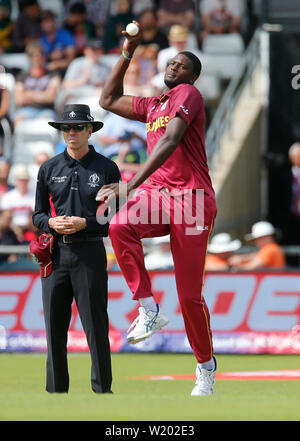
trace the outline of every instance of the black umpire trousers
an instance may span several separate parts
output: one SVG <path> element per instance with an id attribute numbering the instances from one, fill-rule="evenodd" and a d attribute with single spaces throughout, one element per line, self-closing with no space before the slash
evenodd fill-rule
<path id="1" fill-rule="evenodd" d="M 52 255 L 53 269 L 50 276 L 42 279 L 43 303 L 47 342 L 47 370 L 46 391 L 51 392 L 68 392 L 69 386 L 69 378 L 67 358 L 67 335 L 71 318 L 71 306 L 74 298 L 75 299 L 82 325 L 86 335 L 92 361 L 91 372 L 91 382 L 92 390 L 97 393 L 111 392 L 112 377 L 110 347 L 108 335 L 109 327 L 107 309 L 107 283 L 106 252 L 102 241 L 78 242 L 65 244 L 59 240 L 55 244 Z"/>

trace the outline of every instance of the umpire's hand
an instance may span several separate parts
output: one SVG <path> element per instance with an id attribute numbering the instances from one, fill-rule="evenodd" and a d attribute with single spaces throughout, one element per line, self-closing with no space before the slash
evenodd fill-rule
<path id="1" fill-rule="evenodd" d="M 65 215 L 63 216 L 59 216 L 51 218 L 50 218 L 48 222 L 51 229 L 55 230 L 58 234 L 73 234 L 85 228 L 86 226 L 86 219 L 84 218 L 78 217 L 76 216 L 68 217 Z"/>
<path id="2" fill-rule="evenodd" d="M 102 186 L 100 190 L 98 192 L 95 199 L 100 202 L 104 202 L 107 204 L 114 198 L 125 198 L 128 196 L 129 192 L 129 187 L 127 183 L 123 182 L 118 182 L 120 183 L 114 183 Z"/>

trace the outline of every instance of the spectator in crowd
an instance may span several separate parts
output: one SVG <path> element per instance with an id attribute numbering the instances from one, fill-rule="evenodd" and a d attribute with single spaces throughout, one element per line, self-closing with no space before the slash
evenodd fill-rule
<path id="1" fill-rule="evenodd" d="M 297 221 L 294 223 L 298 225 L 298 230 L 300 230 L 300 171 L 300 142 L 292 144 L 289 150 L 289 157 L 291 165 L 291 210 L 292 214 Z M 299 238 L 299 233 L 298 236 Z"/>
<path id="2" fill-rule="evenodd" d="M 72 34 L 68 30 L 61 28 L 57 28 L 56 17 L 52 11 L 48 10 L 43 10 L 41 17 L 41 21 L 42 35 L 40 39 L 40 42 L 43 46 L 47 61 L 47 68 L 50 72 L 59 71 L 62 77 L 63 77 L 68 66 L 75 57 L 76 53 L 75 41 Z"/>
<path id="3" fill-rule="evenodd" d="M 117 13 L 109 17 L 106 24 L 104 34 L 104 47 L 106 52 L 111 53 L 120 53 L 120 42 L 123 37 L 122 32 L 126 27 L 128 23 L 135 19 L 135 17 L 131 9 L 131 0 L 117 0 Z"/>
<path id="4" fill-rule="evenodd" d="M 157 0 L 131 0 L 132 10 L 132 11 L 135 16 L 140 16 L 141 12 L 147 9 L 154 9 L 156 6 Z M 111 15 L 115 15 L 117 12 L 117 0 L 110 0 L 110 4 L 109 13 Z"/>
<path id="5" fill-rule="evenodd" d="M 18 239 L 20 243 L 21 244 L 26 245 L 24 244 L 29 244 L 32 240 L 36 240 L 41 233 L 41 232 L 33 223 L 32 218 L 30 215 L 28 227 L 27 228 L 23 228 L 19 227 L 18 230 Z"/>
<path id="6" fill-rule="evenodd" d="M 169 47 L 169 42 L 167 36 L 158 28 L 156 11 L 152 9 L 146 9 L 140 13 L 139 20 L 138 20 L 143 29 L 143 38 L 139 46 L 136 51 L 135 56 L 138 58 L 141 65 L 142 73 L 142 83 L 149 82 L 156 72 L 157 66 L 157 60 L 158 52 Z"/>
<path id="7" fill-rule="evenodd" d="M 132 61 L 125 75 L 124 80 L 124 90 L 126 94 L 135 94 L 141 96 L 151 96 L 154 92 L 153 87 L 151 84 L 154 72 L 154 67 L 152 63 L 149 63 L 148 68 L 145 73 L 145 67 L 139 57 L 135 57 Z"/>
<path id="8" fill-rule="evenodd" d="M 146 152 L 146 133 L 144 124 L 138 121 L 126 119 L 118 115 L 109 112 L 104 118 L 104 126 L 99 134 L 98 143 L 102 148 L 102 154 L 116 162 L 121 173 L 122 180 L 127 181 L 135 174 L 145 160 Z"/>
<path id="9" fill-rule="evenodd" d="M 28 166 L 28 170 L 30 175 L 29 189 L 35 192 L 36 188 L 37 177 L 40 166 L 46 161 L 50 159 L 50 155 L 46 152 L 42 151 L 36 154 L 34 159 L 34 163 L 32 163 Z"/>
<path id="10" fill-rule="evenodd" d="M 25 0 L 19 5 L 21 6 L 20 11 L 15 23 L 13 33 L 13 41 L 14 51 L 23 52 L 28 44 L 33 41 L 37 41 L 41 37 L 42 33 L 40 20 L 41 18 L 40 14 L 41 10 L 39 4 L 37 0 Z"/>
<path id="11" fill-rule="evenodd" d="M 127 182 L 133 177 L 140 168 L 144 162 L 146 157 L 146 134 L 144 125 L 138 121 L 128 120 L 115 114 L 109 113 L 104 117 L 104 127 L 101 132 L 103 132 L 99 137 L 99 144 L 103 149 L 102 154 L 111 159 L 117 164 L 121 174 L 122 181 Z"/>
<path id="12" fill-rule="evenodd" d="M 39 118 L 53 119 L 56 115 L 54 108 L 55 99 L 59 90 L 60 82 L 60 78 L 57 73 L 48 71 L 46 65 L 46 59 L 42 45 L 38 41 L 30 44 L 25 48 L 30 60 L 30 68 L 28 73 L 20 73 L 16 80 L 15 91 L 15 101 L 17 108 L 14 121 L 15 128 L 21 120 L 31 120 Z"/>
<path id="13" fill-rule="evenodd" d="M 86 17 L 86 8 L 85 4 L 79 2 L 71 5 L 69 10 L 69 14 L 64 22 L 64 29 L 66 29 L 72 34 L 75 41 L 76 56 L 82 56 L 88 40 L 95 39 L 96 35 L 95 27 L 92 22 L 88 21 Z"/>
<path id="14" fill-rule="evenodd" d="M 170 246 L 170 239 L 169 235 L 166 236 L 158 237 L 151 239 L 153 247 L 153 251 L 149 252 L 145 257 L 145 265 L 147 270 L 164 270 L 173 269 L 174 265 L 173 259 Z"/>
<path id="15" fill-rule="evenodd" d="M 236 251 L 241 248 L 241 242 L 238 240 L 232 240 L 231 236 L 227 233 L 221 233 L 214 236 L 211 241 L 207 248 L 208 252 L 205 263 L 205 270 L 212 271 L 221 271 L 230 269 L 229 259 L 233 254 Z"/>
<path id="16" fill-rule="evenodd" d="M 11 123 L 9 115 L 11 97 L 10 92 L 6 87 L 5 89 L 5 85 L 0 85 L 0 157 L 3 155 L 4 131 L 2 123 L 2 119 L 6 119 L 6 122 L 10 125 Z"/>
<path id="17" fill-rule="evenodd" d="M 157 0 L 132 0 L 132 10 L 135 16 L 139 16 L 141 13 L 143 11 L 147 9 L 151 9 L 153 10 L 156 6 Z"/>
<path id="18" fill-rule="evenodd" d="M 287 245 L 291 246 L 300 245 L 300 142 L 296 141 L 290 146 L 288 150 L 287 160 L 283 170 L 281 186 L 282 191 L 281 195 L 281 202 L 280 215 L 277 220 L 279 228 L 282 232 L 282 241 Z M 290 266 L 299 266 L 299 257 L 289 254 L 287 257 L 287 261 Z"/>
<path id="19" fill-rule="evenodd" d="M 13 47 L 13 32 L 14 24 L 11 18 L 11 0 L 0 0 L 0 53 L 11 52 Z"/>
<path id="20" fill-rule="evenodd" d="M 11 226 L 12 218 L 12 210 L 3 210 L 0 215 L 0 245 L 18 245 L 19 242 Z M 3 264 L 5 262 L 13 262 L 17 260 L 17 256 L 14 254 L 4 254 L 0 253 L 0 264 Z"/>
<path id="21" fill-rule="evenodd" d="M 77 58 L 71 62 L 65 74 L 59 96 L 58 95 L 56 106 L 60 109 L 70 98 L 87 96 L 88 97 L 97 95 L 98 97 L 100 95 L 102 86 L 108 77 L 110 70 L 108 66 L 101 61 L 101 57 L 104 52 L 102 41 L 98 40 L 89 40 L 87 43 L 83 53 L 83 57 Z"/>
<path id="22" fill-rule="evenodd" d="M 142 141 L 146 148 L 146 141 L 140 136 L 133 132 L 125 131 L 123 137 L 119 138 L 120 146 L 117 155 L 110 155 L 109 157 L 117 164 L 121 174 L 121 178 L 123 182 L 129 182 L 140 168 L 145 160 L 146 154 L 146 149 L 134 150 L 131 147 L 131 143 L 136 138 Z"/>
<path id="23" fill-rule="evenodd" d="M 66 0 L 64 8 L 65 12 L 63 16 L 64 21 L 68 17 L 70 9 L 75 3 L 80 3 L 84 5 L 86 9 L 86 20 L 93 24 L 96 34 L 96 38 L 103 39 L 105 26 L 107 21 L 108 16 L 108 12 L 109 2 L 106 0 Z"/>
<path id="24" fill-rule="evenodd" d="M 253 242 L 258 249 L 258 251 L 256 252 L 232 256 L 229 260 L 230 265 L 235 268 L 239 268 L 243 269 L 252 270 L 267 268 L 281 269 L 286 266 L 285 256 L 281 248 L 277 243 L 275 239 L 276 231 L 274 227 L 271 223 L 265 221 L 261 221 L 256 223 L 252 226 L 251 233 L 246 236 L 246 240 Z"/>
<path id="25" fill-rule="evenodd" d="M 5 193 L 2 197 L 0 207 L 3 210 L 12 210 L 13 215 L 12 222 L 13 228 L 18 227 L 24 232 L 30 229 L 32 212 L 33 212 L 35 200 L 35 194 L 29 190 L 29 185 L 30 175 L 27 166 L 24 164 L 16 164 L 13 171 L 14 180 L 15 184 L 15 188 Z"/>
<path id="26" fill-rule="evenodd" d="M 4 158 L 0 160 L 0 201 L 4 194 L 6 194 L 6 193 L 14 188 L 12 185 L 10 185 L 8 180 L 10 171 L 11 170 L 11 166 L 10 162 L 6 159 L 5 160 Z"/>
<path id="27" fill-rule="evenodd" d="M 146 154 L 146 133 L 145 126 L 142 122 L 133 120 L 128 120 L 120 116 L 113 113 L 108 113 L 104 119 L 104 126 L 99 135 L 99 145 L 103 147 L 102 153 L 117 163 L 123 181 L 128 182 L 140 168 L 145 160 Z M 124 78 L 124 94 L 133 94 L 141 96 L 151 96 L 154 92 L 153 88 L 146 80 L 142 80 L 142 74 L 140 62 L 140 58 L 136 57 L 131 61 Z"/>
<path id="28" fill-rule="evenodd" d="M 158 27 L 157 12 L 153 9 L 145 9 L 140 13 L 138 21 L 143 29 L 143 37 L 139 48 L 144 49 L 148 48 L 149 45 L 158 53 L 159 50 L 165 49 L 169 47 L 169 41 L 165 33 L 161 31 Z"/>
<path id="29" fill-rule="evenodd" d="M 201 43 L 209 34 L 218 34 L 239 33 L 240 31 L 242 10 L 241 8 L 241 0 L 200 0 L 199 7 L 202 27 L 200 37 Z"/>
<path id="30" fill-rule="evenodd" d="M 195 8 L 193 0 L 159 0 L 157 14 L 158 12 L 158 22 L 159 28 L 163 30 L 170 27 L 175 24 L 179 24 L 187 27 L 191 29 L 193 27 L 195 20 Z"/>

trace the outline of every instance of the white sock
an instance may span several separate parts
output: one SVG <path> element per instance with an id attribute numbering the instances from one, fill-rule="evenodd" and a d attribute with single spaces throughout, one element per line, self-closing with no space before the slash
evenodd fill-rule
<path id="1" fill-rule="evenodd" d="M 142 298 L 139 299 L 140 305 L 144 308 L 146 312 L 151 311 L 156 311 L 157 308 L 153 296 L 150 297 Z"/>
<path id="2" fill-rule="evenodd" d="M 210 358 L 212 359 L 207 362 L 202 363 L 198 363 L 198 365 L 201 371 L 202 367 L 203 368 L 207 370 L 214 370 L 216 366 L 215 367 L 215 363 L 214 358 Z"/>

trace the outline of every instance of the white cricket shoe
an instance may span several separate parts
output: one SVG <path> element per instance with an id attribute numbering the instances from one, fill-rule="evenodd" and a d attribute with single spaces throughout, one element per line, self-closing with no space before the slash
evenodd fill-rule
<path id="1" fill-rule="evenodd" d="M 127 339 L 128 343 L 135 344 L 148 338 L 155 332 L 161 329 L 169 323 L 169 320 L 167 316 L 159 310 L 159 304 L 156 305 L 157 311 L 148 311 L 147 313 L 144 307 L 140 307 L 138 316 L 131 325 L 128 330 Z"/>
<path id="2" fill-rule="evenodd" d="M 213 357 L 215 364 L 215 369 L 213 370 L 207 370 L 203 368 L 201 369 L 197 364 L 196 371 L 196 383 L 191 393 L 191 396 L 202 396 L 213 395 L 214 391 L 215 377 L 216 369 L 217 365 L 215 357 Z"/>

